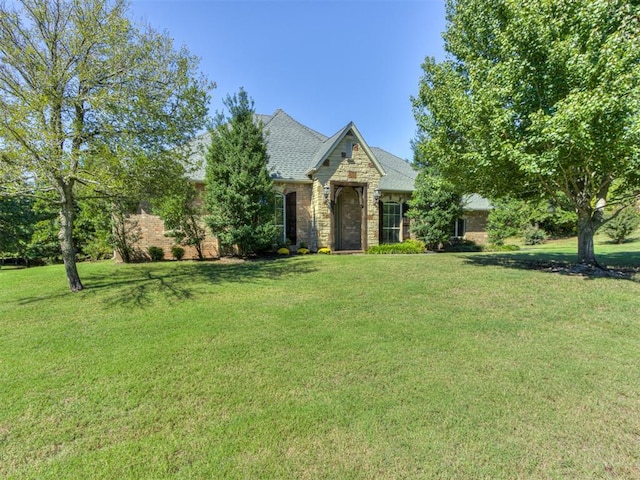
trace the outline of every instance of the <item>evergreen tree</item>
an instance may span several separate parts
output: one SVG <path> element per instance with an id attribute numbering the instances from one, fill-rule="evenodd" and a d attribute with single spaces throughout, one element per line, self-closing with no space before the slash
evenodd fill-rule
<path id="1" fill-rule="evenodd" d="M 238 93 L 225 99 L 224 104 L 228 111 L 228 115 L 218 112 L 211 134 L 211 144 L 206 156 L 206 206 L 210 214 L 206 219 L 207 224 L 223 246 L 228 247 L 236 245 L 242 257 L 263 250 L 272 244 L 276 234 L 276 229 L 273 223 L 274 211 L 273 183 L 267 168 L 268 158 L 262 123 L 255 118 L 254 103 L 242 88 Z"/>
<path id="2" fill-rule="evenodd" d="M 462 200 L 452 184 L 426 167 L 418 176 L 416 180 L 416 188 L 409 203 L 410 207 L 408 216 L 413 219 L 412 231 L 419 239 L 423 240 L 429 249 L 438 249 L 449 242 L 452 234 L 454 221 L 462 216 Z"/>

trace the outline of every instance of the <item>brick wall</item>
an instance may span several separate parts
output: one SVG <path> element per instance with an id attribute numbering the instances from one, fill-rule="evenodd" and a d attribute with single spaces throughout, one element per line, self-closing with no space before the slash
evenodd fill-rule
<path id="1" fill-rule="evenodd" d="M 488 236 L 486 230 L 487 226 L 488 214 L 490 212 L 484 211 L 474 211 L 465 213 L 463 217 L 466 221 L 466 232 L 464 238 L 471 241 L 481 244 L 486 244 L 488 241 Z"/>
<path id="2" fill-rule="evenodd" d="M 129 221 L 130 226 L 137 232 L 140 239 L 133 245 L 140 255 L 146 256 L 148 246 L 155 246 L 163 248 L 165 259 L 172 259 L 171 247 L 176 244 L 175 239 L 165 235 L 166 231 L 163 220 L 158 216 L 142 211 L 141 213 L 130 216 Z M 210 259 L 219 257 L 219 252 L 217 240 L 208 234 L 203 243 L 203 251 L 204 257 Z M 198 259 L 195 248 L 190 246 L 182 246 L 185 250 L 184 259 Z M 122 260 L 116 254 L 117 261 Z"/>

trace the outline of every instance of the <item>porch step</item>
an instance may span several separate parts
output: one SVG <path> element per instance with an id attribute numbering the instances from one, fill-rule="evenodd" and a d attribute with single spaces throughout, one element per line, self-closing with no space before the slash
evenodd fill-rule
<path id="1" fill-rule="evenodd" d="M 351 255 L 362 254 L 364 253 L 363 250 L 334 250 L 332 253 L 335 255 Z"/>

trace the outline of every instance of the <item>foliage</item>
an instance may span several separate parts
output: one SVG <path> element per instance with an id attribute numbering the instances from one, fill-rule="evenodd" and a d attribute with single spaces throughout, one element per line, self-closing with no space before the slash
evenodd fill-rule
<path id="1" fill-rule="evenodd" d="M 182 245 L 194 247 L 200 260 L 204 259 L 203 248 L 206 232 L 202 222 L 203 211 L 201 200 L 193 183 L 186 179 L 176 181 L 172 191 L 162 197 L 157 203 L 154 210 L 163 220 L 166 228 L 170 230 L 173 237 Z"/>
<path id="2" fill-rule="evenodd" d="M 308 249 L 305 247 L 300 247 L 299 249 L 298 247 L 297 253 L 300 255 L 306 255 L 310 253 L 309 249 Z"/>
<path id="3" fill-rule="evenodd" d="M 126 0 L 47 1 L 35 0 L 0 3 L 0 109 L 0 174 L 2 190 L 26 189 L 31 194 L 56 193 L 52 200 L 58 212 L 60 248 L 70 289 L 75 292 L 83 288 L 76 266 L 76 247 L 74 235 L 77 202 L 83 198 L 108 198 L 135 195 L 152 197 L 183 175 L 189 152 L 185 146 L 206 121 L 209 83 L 197 73 L 198 60 L 183 48 L 175 50 L 171 38 L 148 27 L 140 29 L 126 17 Z M 7 177 L 18 181 L 6 182 Z"/>
<path id="4" fill-rule="evenodd" d="M 206 182 L 206 206 L 209 213 L 206 221 L 212 232 L 226 248 L 236 244 L 242 256 L 253 254 L 270 247 L 277 233 L 274 223 L 274 197 L 272 180 L 267 169 L 268 157 L 262 123 L 255 118 L 254 103 L 242 88 L 237 95 L 227 96 L 224 103 L 229 115 L 219 112 L 215 121 L 215 125 L 211 132 L 211 144 L 207 153 Z"/>
<path id="5" fill-rule="evenodd" d="M 529 215 L 523 211 L 527 204 L 523 201 L 508 199 L 503 199 L 492 202 L 494 207 L 489 213 L 487 223 L 487 229 L 488 239 L 491 244 L 499 246 L 504 245 L 504 240 L 510 237 L 514 237 L 519 235 L 523 232 L 523 227 L 529 223 Z"/>
<path id="6" fill-rule="evenodd" d="M 416 188 L 409 203 L 410 209 L 407 215 L 413 219 L 411 230 L 414 235 L 423 241 L 429 249 L 434 250 L 439 249 L 450 241 L 454 222 L 461 217 L 463 212 L 461 196 L 451 182 L 447 181 L 430 168 L 425 168 L 419 174 L 416 180 Z"/>
<path id="7" fill-rule="evenodd" d="M 400 243 L 386 244 L 382 244 L 370 247 L 366 252 L 366 254 L 420 254 L 425 252 L 425 243 L 421 241 L 412 239 L 408 239 Z"/>
<path id="8" fill-rule="evenodd" d="M 175 245 L 171 247 L 171 253 L 173 257 L 177 260 L 181 260 L 184 256 L 185 252 L 184 248 L 178 245 Z"/>
<path id="9" fill-rule="evenodd" d="M 453 239 L 443 250 L 446 252 L 478 252 L 483 250 L 483 246 L 479 245 L 474 242 L 470 240 L 458 239 Z"/>
<path id="10" fill-rule="evenodd" d="M 592 238 L 602 219 L 602 206 L 622 202 L 626 196 L 639 194 L 640 180 L 640 4 L 624 0 L 580 2 L 537 0 L 525 2 L 470 0 L 447 0 L 448 27 L 444 35 L 447 58 L 441 64 L 426 58 L 419 94 L 413 101 L 419 132 L 416 146 L 422 158 L 437 166 L 439 171 L 464 191 L 476 192 L 493 199 L 509 195 L 518 198 L 542 197 L 550 201 L 561 191 L 569 208 L 577 213 L 578 262 L 596 264 Z"/>
<path id="11" fill-rule="evenodd" d="M 577 218 L 576 214 L 562 208 L 560 202 L 553 206 L 546 200 L 522 200 L 511 198 L 503 198 L 493 202 L 494 207 L 489 213 L 487 227 L 487 231 L 490 243 L 497 245 L 503 245 L 506 238 L 518 236 L 526 237 L 526 233 L 532 226 L 557 237 L 573 234 Z"/>
<path id="12" fill-rule="evenodd" d="M 277 254 L 280 255 L 288 255 L 290 254 L 290 250 L 288 248 L 284 247 L 277 249 Z"/>
<path id="13" fill-rule="evenodd" d="M 328 255 L 332 254 L 332 252 L 330 248 L 326 247 L 321 247 L 323 248 L 318 249 L 317 253 L 320 254 L 324 254 Z"/>
<path id="14" fill-rule="evenodd" d="M 151 261 L 155 262 L 162 261 L 164 258 L 164 251 L 161 247 L 153 246 L 149 246 L 147 249 L 148 254 L 151 260 Z"/>
<path id="15" fill-rule="evenodd" d="M 141 231 L 136 220 L 131 218 L 131 212 L 135 211 L 133 203 L 125 199 L 111 201 L 109 210 L 111 215 L 112 227 L 111 240 L 116 251 L 124 263 L 130 263 L 136 261 L 144 260 L 144 254 L 136 247 L 136 243 L 141 239 Z"/>
<path id="16" fill-rule="evenodd" d="M 640 214 L 635 206 L 629 206 L 621 211 L 609 215 L 607 222 L 604 226 L 604 232 L 616 243 L 623 244 L 640 224 Z"/>
<path id="17" fill-rule="evenodd" d="M 24 258 L 26 255 L 27 248 L 33 232 L 33 225 L 35 222 L 35 214 L 33 210 L 33 201 L 25 197 L 0 197 L 0 256 L 17 257 Z"/>
<path id="18" fill-rule="evenodd" d="M 76 202 L 78 206 L 74 228 L 74 235 L 77 251 L 93 260 L 99 260 L 113 257 L 114 248 L 113 235 L 113 218 L 111 211 L 113 207 L 112 202 L 105 199 L 89 199 Z"/>
<path id="19" fill-rule="evenodd" d="M 523 237 L 526 245 L 537 245 L 545 242 L 547 238 L 546 233 L 540 227 L 533 225 L 528 225 L 524 230 Z"/>

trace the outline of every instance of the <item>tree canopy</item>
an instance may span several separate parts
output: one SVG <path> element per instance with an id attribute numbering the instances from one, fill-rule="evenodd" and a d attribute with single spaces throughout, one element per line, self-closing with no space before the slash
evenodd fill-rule
<path id="1" fill-rule="evenodd" d="M 273 244 L 276 234 L 274 223 L 274 202 L 273 183 L 268 170 L 268 156 L 262 123 L 256 119 L 253 101 L 242 88 L 237 95 L 227 96 L 224 103 L 229 113 L 219 112 L 215 121 L 215 125 L 211 132 L 211 144 L 207 153 L 206 182 L 206 204 L 209 214 L 206 221 L 212 232 L 225 247 L 237 246 L 242 256 L 255 253 Z"/>
<path id="2" fill-rule="evenodd" d="M 0 3 L 0 173 L 0 178 L 22 179 L 24 182 L 1 182 L 2 194 L 35 194 L 55 192 L 55 201 L 60 213 L 60 244 L 71 291 L 77 291 L 83 288 L 76 269 L 73 237 L 74 205 L 80 197 L 124 196 L 134 192 L 151 195 L 162 189 L 162 184 L 182 175 L 184 170 L 183 148 L 206 122 L 208 91 L 214 86 L 197 72 L 198 62 L 185 48 L 175 49 L 171 38 L 148 27 L 137 27 L 127 17 L 126 0 L 20 0 L 10 4 Z M 16 191 L 12 185 L 25 183 L 28 191 Z"/>
<path id="3" fill-rule="evenodd" d="M 416 144 L 421 156 L 466 192 L 476 192 L 491 198 L 510 196 L 522 198 L 553 199 L 561 192 L 578 216 L 578 259 L 579 263 L 596 264 L 592 236 L 602 223 L 604 205 L 624 205 L 640 193 L 640 3 L 627 0 L 596 0 L 585 2 L 562 0 L 447 0 L 447 28 L 444 36 L 447 58 L 439 63 L 429 57 L 424 63 L 419 95 L 412 100 L 420 134 Z"/>

